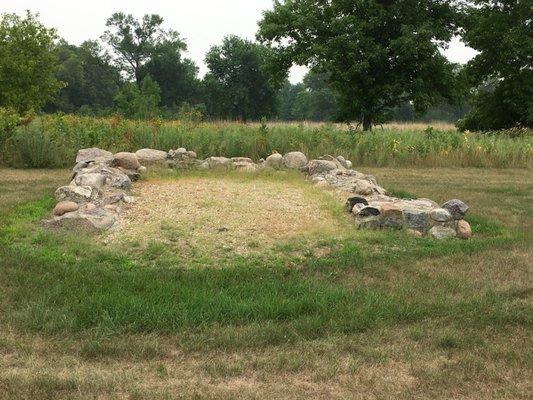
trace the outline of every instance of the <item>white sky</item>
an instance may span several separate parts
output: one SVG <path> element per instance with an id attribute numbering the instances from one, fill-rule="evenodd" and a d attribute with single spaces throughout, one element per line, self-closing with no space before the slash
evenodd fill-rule
<path id="1" fill-rule="evenodd" d="M 207 71 L 203 59 L 212 45 L 219 44 L 224 36 L 234 34 L 254 40 L 257 29 L 257 23 L 262 17 L 262 11 L 272 7 L 273 0 L 105 0 L 0 0 L 0 13 L 9 12 L 23 13 L 27 9 L 40 14 L 40 21 L 47 26 L 56 28 L 59 35 L 70 43 L 77 45 L 88 39 L 98 39 L 104 31 L 107 18 L 114 12 L 121 11 L 139 18 L 146 14 L 157 13 L 165 19 L 164 27 L 177 30 L 186 41 L 188 46 L 187 57 L 195 61 L 199 67 L 201 76 Z M 475 55 L 475 51 L 466 47 L 458 40 L 454 40 L 445 54 L 451 61 L 464 63 Z M 307 70 L 301 67 L 295 67 L 291 72 L 290 80 L 294 83 L 300 81 Z"/>

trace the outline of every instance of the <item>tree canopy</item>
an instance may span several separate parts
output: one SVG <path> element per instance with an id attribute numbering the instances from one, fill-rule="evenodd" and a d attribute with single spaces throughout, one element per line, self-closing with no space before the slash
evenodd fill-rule
<path id="1" fill-rule="evenodd" d="M 57 36 L 55 30 L 47 28 L 37 20 L 37 16 L 28 11 L 24 17 L 13 14 L 3 14 L 0 19 L 0 106 L 10 107 L 20 112 L 25 112 L 32 109 L 39 110 L 64 84 L 57 79 L 59 64 L 55 49 Z"/>
<path id="2" fill-rule="evenodd" d="M 140 20 L 135 19 L 132 15 L 119 12 L 114 14 L 107 20 L 106 25 L 109 29 L 104 32 L 102 39 L 114 50 L 116 65 L 130 77 L 135 79 L 138 84 L 143 78 L 141 74 L 141 70 L 146 63 L 159 51 L 162 46 L 171 46 L 185 51 L 186 47 L 185 42 L 181 40 L 178 33 L 173 30 L 166 30 L 162 29 L 163 18 L 156 14 L 146 15 Z"/>
<path id="3" fill-rule="evenodd" d="M 445 98 L 453 98 L 455 85 L 454 66 L 439 52 L 459 30 L 460 14 L 452 1 L 416 0 L 381 1 L 377 0 L 284 0 L 275 2 L 273 11 L 265 11 L 258 35 L 259 39 L 275 49 L 279 68 L 287 70 L 293 63 L 310 66 L 314 71 L 328 73 L 331 86 L 339 95 L 338 101 L 339 119 L 361 121 L 365 129 L 370 129 L 375 121 L 379 121 L 389 109 L 409 101 L 420 111 Z"/>
<path id="4" fill-rule="evenodd" d="M 121 85 L 120 72 L 111 64 L 109 55 L 103 50 L 97 41 L 87 41 L 78 46 L 71 45 L 63 41 L 58 47 L 57 51 L 60 62 L 60 66 L 57 73 L 57 78 L 65 83 L 65 87 L 61 89 L 55 98 L 45 107 L 45 111 L 78 112 L 82 107 L 101 111 L 110 110 L 113 106 L 113 101 Z"/>
<path id="5" fill-rule="evenodd" d="M 466 71 L 471 85 L 476 87 L 472 110 L 459 125 L 462 129 L 481 130 L 508 128 L 518 125 L 525 126 L 533 126 L 533 50 L 532 1 L 522 0 L 486 1 L 475 0 L 474 5 L 469 11 L 463 38 L 465 43 L 480 52 L 467 64 Z"/>
<path id="6" fill-rule="evenodd" d="M 269 48 L 235 36 L 227 36 L 221 45 L 212 47 L 205 58 L 209 71 L 205 78 L 205 88 L 208 94 L 207 105 L 209 114 L 222 118 L 246 120 L 269 116 L 274 114 L 276 110 L 278 83 L 275 76 L 268 71 Z"/>
<path id="7" fill-rule="evenodd" d="M 150 75 L 158 84 L 161 90 L 161 105 L 168 107 L 176 107 L 185 102 L 194 103 L 200 102 L 201 90 L 201 81 L 197 78 L 198 72 L 198 68 L 192 60 L 182 57 L 183 46 L 183 42 L 179 41 L 177 42 L 167 41 L 160 44 L 148 62 L 140 69 L 140 75 L 143 79 L 146 75 Z"/>

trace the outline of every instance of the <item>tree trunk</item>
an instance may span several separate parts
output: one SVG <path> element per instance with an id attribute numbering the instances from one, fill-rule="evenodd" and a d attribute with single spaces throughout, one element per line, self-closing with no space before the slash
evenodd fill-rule
<path id="1" fill-rule="evenodd" d="M 363 127 L 363 131 L 371 131 L 372 129 L 372 116 L 368 114 L 367 114 L 363 116 L 363 122 L 362 120 Z"/>

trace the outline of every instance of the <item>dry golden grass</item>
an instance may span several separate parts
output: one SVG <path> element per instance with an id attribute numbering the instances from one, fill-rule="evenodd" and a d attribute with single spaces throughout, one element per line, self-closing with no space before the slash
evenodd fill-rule
<path id="1" fill-rule="evenodd" d="M 374 126 L 374 129 L 387 129 L 403 131 L 422 131 L 431 126 L 436 129 L 445 131 L 456 130 L 455 124 L 441 121 L 417 122 L 410 122 L 393 121 L 380 125 Z M 268 121 L 268 126 L 272 127 L 281 126 L 283 127 L 292 126 L 296 127 L 301 126 L 312 129 L 327 126 L 332 126 L 339 130 L 348 130 L 349 126 L 344 123 L 332 123 L 308 121 L 296 121 L 292 122 L 284 121 Z M 235 125 L 242 125 L 242 122 L 218 121 L 214 121 L 213 123 L 220 126 Z M 250 122 L 245 125 L 258 127 L 262 124 L 259 122 Z M 357 124 L 352 124 L 351 128 L 355 128 Z M 361 130 L 361 126 L 357 129 Z"/>
<path id="2" fill-rule="evenodd" d="M 300 180 L 251 179 L 240 173 L 232 176 L 206 177 L 184 177 L 177 179 L 153 179 L 134 184 L 134 191 L 138 197 L 134 204 L 124 209 L 120 219 L 120 229 L 104 238 L 106 243 L 130 248 L 132 242 L 141 251 L 154 242 L 159 242 L 184 254 L 192 255 L 199 252 L 217 254 L 231 252 L 237 254 L 259 253 L 272 250 L 275 245 L 288 240 L 304 241 L 327 237 L 341 237 L 348 227 L 349 217 L 344 223 L 333 217 L 324 204 L 324 196 L 307 182 Z"/>

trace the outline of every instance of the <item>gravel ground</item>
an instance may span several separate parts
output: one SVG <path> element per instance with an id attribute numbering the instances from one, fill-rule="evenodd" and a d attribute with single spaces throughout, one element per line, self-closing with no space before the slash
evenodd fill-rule
<path id="1" fill-rule="evenodd" d="M 119 230 L 109 235 L 105 240 L 109 243 L 134 243 L 138 247 L 144 247 L 155 241 L 175 246 L 178 251 L 188 252 L 192 250 L 229 250 L 239 253 L 258 252 L 269 248 L 283 241 L 295 238 L 299 239 L 319 236 L 340 234 L 343 229 L 343 223 L 334 218 L 325 206 L 322 197 L 313 194 L 316 190 L 305 183 L 299 184 L 284 181 L 223 179 L 207 178 L 185 178 L 177 180 L 165 180 L 141 182 L 135 185 L 134 190 L 138 197 L 135 203 L 124 210 L 121 216 Z"/>

